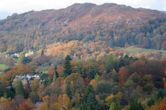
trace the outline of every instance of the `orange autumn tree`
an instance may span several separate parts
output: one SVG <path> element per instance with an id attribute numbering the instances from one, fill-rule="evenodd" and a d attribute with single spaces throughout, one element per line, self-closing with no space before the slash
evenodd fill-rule
<path id="1" fill-rule="evenodd" d="M 11 69 L 11 70 L 6 72 L 4 75 L 4 80 L 10 82 L 14 79 L 16 75 L 20 75 L 31 74 L 34 72 L 34 69 L 31 65 L 19 64 L 17 65 Z"/>
<path id="2" fill-rule="evenodd" d="M 166 99 L 161 100 L 159 103 L 157 103 L 149 109 L 152 110 L 166 110 Z"/>
<path id="3" fill-rule="evenodd" d="M 34 110 L 34 106 L 32 102 L 29 100 L 25 100 L 27 101 L 23 101 L 19 106 L 17 110 Z"/>
<path id="4" fill-rule="evenodd" d="M 38 110 L 49 110 L 49 106 L 47 102 L 45 102 L 41 104 Z"/>
<path id="5" fill-rule="evenodd" d="M 10 100 L 2 97 L 0 99 L 0 110 L 11 110 L 11 108 L 13 103 L 14 102 Z"/>
<path id="6" fill-rule="evenodd" d="M 59 76 L 63 76 L 64 71 L 64 67 L 62 65 L 58 65 L 60 66 L 57 66 L 57 72 Z"/>
<path id="7" fill-rule="evenodd" d="M 49 105 L 49 101 L 50 97 L 49 96 L 46 96 L 42 97 L 42 99 L 43 103 L 38 107 L 38 110 L 50 110 Z"/>
<path id="8" fill-rule="evenodd" d="M 125 67 L 121 67 L 119 71 L 119 82 L 121 87 L 123 87 L 126 81 L 128 73 L 128 71 Z"/>

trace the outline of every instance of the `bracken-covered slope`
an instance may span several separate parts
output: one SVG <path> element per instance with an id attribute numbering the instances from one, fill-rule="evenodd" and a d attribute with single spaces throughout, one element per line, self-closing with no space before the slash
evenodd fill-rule
<path id="1" fill-rule="evenodd" d="M 153 10 L 141 9 L 142 8 L 136 9 L 122 5 L 110 4 L 97 5 L 88 3 L 83 4 L 75 4 L 64 9 L 56 10 L 33 11 L 21 14 L 14 14 L 6 19 L 0 21 L 0 50 L 3 51 L 13 52 L 17 51 L 21 51 L 24 49 L 39 49 L 49 44 L 61 41 L 80 40 L 82 41 L 99 40 L 105 41 L 111 45 L 109 46 L 118 46 L 122 47 L 132 45 L 145 48 L 162 49 L 166 49 L 166 14 L 163 12 Z"/>

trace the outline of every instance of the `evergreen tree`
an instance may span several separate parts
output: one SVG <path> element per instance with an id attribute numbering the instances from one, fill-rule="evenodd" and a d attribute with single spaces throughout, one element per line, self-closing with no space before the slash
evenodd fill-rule
<path id="1" fill-rule="evenodd" d="M 66 77 L 72 73 L 72 71 L 71 60 L 72 60 L 70 56 L 68 54 L 65 59 L 64 70 L 65 68 L 64 73 L 65 78 Z"/>
<path id="2" fill-rule="evenodd" d="M 20 81 L 19 79 L 16 83 L 15 87 L 16 95 L 20 95 L 24 97 L 24 92 L 25 94 L 24 89 L 21 79 Z"/>
<path id="3" fill-rule="evenodd" d="M 144 109 L 141 104 L 138 100 L 137 98 L 133 98 L 131 101 L 129 110 L 144 110 Z"/>
<path id="4" fill-rule="evenodd" d="M 81 105 L 80 110 L 99 110 L 99 106 L 97 100 L 96 100 L 94 91 L 92 87 L 90 86 L 89 86 L 85 95 L 82 101 L 81 100 Z"/>
<path id="5" fill-rule="evenodd" d="M 41 52 L 41 56 L 44 56 L 45 52 L 44 54 L 44 49 L 42 49 Z"/>
<path id="6" fill-rule="evenodd" d="M 110 105 L 110 106 L 109 110 L 121 110 L 120 105 L 120 103 L 116 101 L 113 101 Z"/>
<path id="7" fill-rule="evenodd" d="M 15 97 L 15 91 L 13 87 L 11 86 L 6 89 L 5 97 L 7 98 L 11 98 L 11 99 Z"/>
<path id="8" fill-rule="evenodd" d="M 4 95 L 5 90 L 4 86 L 0 81 L 0 97 Z"/>

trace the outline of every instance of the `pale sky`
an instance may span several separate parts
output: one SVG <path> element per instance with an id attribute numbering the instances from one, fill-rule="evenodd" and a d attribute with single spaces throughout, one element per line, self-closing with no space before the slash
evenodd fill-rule
<path id="1" fill-rule="evenodd" d="M 21 13 L 33 10 L 40 11 L 38 10 L 51 9 L 57 9 L 64 8 L 71 5 L 75 3 L 93 3 L 98 4 L 109 3 L 113 3 L 122 4 L 138 8 L 138 7 L 154 9 L 164 11 L 166 11 L 166 0 L 0 0 L 0 19 L 4 19 L 5 18 L 13 13 Z"/>

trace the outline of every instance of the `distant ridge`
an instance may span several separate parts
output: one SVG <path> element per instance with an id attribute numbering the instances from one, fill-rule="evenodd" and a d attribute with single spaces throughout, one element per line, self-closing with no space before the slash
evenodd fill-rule
<path id="1" fill-rule="evenodd" d="M 70 41 L 71 40 L 90 41 L 99 40 L 104 41 L 110 44 L 110 46 L 118 46 L 123 47 L 128 45 L 141 47 L 145 48 L 160 49 L 166 49 L 166 13 L 158 11 L 139 8 L 137 9 L 127 6 L 107 3 L 102 5 L 98 5 L 90 3 L 80 4 L 77 3 L 63 9 L 55 10 L 32 11 L 21 14 L 15 14 L 11 16 L 4 20 L 0 20 L 0 51 L 3 52 L 3 51 L 14 52 L 32 49 L 39 49 L 44 47 L 49 44 L 56 42 Z"/>

